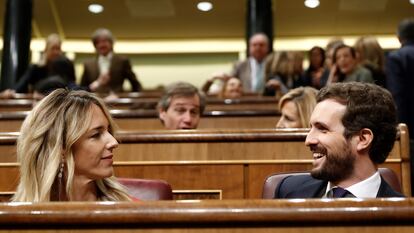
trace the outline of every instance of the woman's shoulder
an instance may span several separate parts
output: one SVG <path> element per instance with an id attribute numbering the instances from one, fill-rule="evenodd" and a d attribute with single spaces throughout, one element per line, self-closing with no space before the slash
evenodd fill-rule
<path id="1" fill-rule="evenodd" d="M 131 201 L 136 202 L 141 202 L 141 200 L 135 197 L 131 196 L 130 195 Z"/>

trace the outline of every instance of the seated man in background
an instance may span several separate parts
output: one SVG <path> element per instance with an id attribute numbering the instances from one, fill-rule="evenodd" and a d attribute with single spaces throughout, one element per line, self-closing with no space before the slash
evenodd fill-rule
<path id="1" fill-rule="evenodd" d="M 165 91 L 160 100 L 157 107 L 159 113 L 159 117 L 162 123 L 166 129 L 196 129 L 198 125 L 201 115 L 204 110 L 205 106 L 205 97 L 199 91 L 196 87 L 189 83 L 183 82 L 177 82 L 173 83 L 166 87 Z"/>
<path id="2" fill-rule="evenodd" d="M 262 33 L 255 33 L 250 37 L 249 42 L 249 57 L 242 61 L 237 62 L 233 67 L 233 69 L 230 74 L 230 76 L 239 78 L 242 82 L 244 92 L 253 92 L 257 93 L 262 94 L 265 84 L 265 75 L 264 71 L 265 67 L 265 59 L 268 54 L 270 50 L 269 45 L 269 39 L 266 34 Z"/>
<path id="3" fill-rule="evenodd" d="M 404 196 L 393 190 L 380 175 L 378 171 L 378 165 L 384 162 L 393 147 L 397 131 L 396 110 L 392 96 L 388 91 L 376 85 L 364 83 L 350 82 L 348 83 L 336 83 L 325 87 L 317 94 L 317 104 L 311 116 L 310 122 L 311 128 L 305 143 L 313 153 L 313 168 L 309 175 L 289 176 L 282 181 L 275 191 L 275 198 L 306 198 L 329 197 L 353 197 L 364 198 L 387 197 L 399 197 Z"/>
<path id="4" fill-rule="evenodd" d="M 92 36 L 92 41 L 98 55 L 95 58 L 88 60 L 84 63 L 84 70 L 81 81 L 81 86 L 87 87 L 90 91 L 103 93 L 118 92 L 122 92 L 124 80 L 126 79 L 130 82 L 132 91 L 136 92 L 141 90 L 141 85 L 132 70 L 130 62 L 127 58 L 114 54 L 113 49 L 114 39 L 112 33 L 107 29 L 101 28 L 96 30 Z"/>
<path id="5" fill-rule="evenodd" d="M 214 87 L 213 82 L 218 81 L 224 82 L 233 77 L 240 79 L 243 87 L 243 92 L 250 93 L 248 92 L 256 93 L 260 95 L 262 94 L 265 87 L 265 59 L 268 54 L 270 50 L 269 45 L 269 39 L 266 34 L 262 33 L 255 33 L 250 37 L 249 42 L 248 51 L 249 49 L 249 57 L 244 60 L 236 62 L 233 66 L 232 71 L 228 74 L 217 74 L 212 78 L 208 80 L 204 85 L 202 89 L 205 93 L 216 94 L 216 90 L 209 90 L 211 86 Z"/>

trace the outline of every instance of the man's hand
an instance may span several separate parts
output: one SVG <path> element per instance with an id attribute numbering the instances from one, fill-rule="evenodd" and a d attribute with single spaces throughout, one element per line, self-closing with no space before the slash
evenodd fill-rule
<path id="1" fill-rule="evenodd" d="M 11 89 L 8 89 L 4 90 L 4 91 L 0 93 L 0 98 L 5 98 L 7 99 L 14 98 L 16 93 L 15 90 Z"/>
<path id="2" fill-rule="evenodd" d="M 89 89 L 92 91 L 95 91 L 101 86 L 108 84 L 110 80 L 110 75 L 106 73 L 107 74 L 101 74 L 98 78 L 98 79 L 93 82 L 89 85 Z"/>
<path id="3" fill-rule="evenodd" d="M 272 79 L 270 80 L 266 83 L 266 87 L 271 87 L 272 89 L 279 90 L 281 88 L 281 84 L 280 81 Z"/>
<path id="4" fill-rule="evenodd" d="M 98 78 L 97 80 L 99 80 L 100 85 L 105 85 L 109 83 L 110 79 L 110 75 L 107 73 L 103 74 L 101 74 Z"/>

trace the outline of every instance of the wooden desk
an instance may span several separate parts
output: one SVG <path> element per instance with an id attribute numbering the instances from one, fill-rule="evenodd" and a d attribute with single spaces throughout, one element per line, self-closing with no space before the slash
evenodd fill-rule
<path id="1" fill-rule="evenodd" d="M 239 233 L 250 232 L 267 233 L 271 232 L 306 233 L 316 232 L 333 233 L 363 232 L 368 233 L 412 233 L 414 229 L 414 199 L 402 199 L 340 200 L 241 200 L 184 202 L 162 201 L 126 203 L 89 203 L 83 202 L 32 204 L 28 203 L 14 204 L 8 203 L 0 204 L 0 232 L 8 232 L 13 231 L 30 233 L 35 232 L 148 232 L 154 233 L 169 232 L 173 233 L 184 232 L 206 232 Z"/>
<path id="2" fill-rule="evenodd" d="M 229 99 L 211 98 L 207 98 L 207 102 L 206 109 L 207 111 L 212 110 L 279 110 L 278 103 L 275 97 L 256 96 L 254 97 L 245 97 L 238 99 Z"/>
<path id="3" fill-rule="evenodd" d="M 207 198 L 237 199 L 246 198 L 260 198 L 263 184 L 265 177 L 275 172 L 308 171 L 312 166 L 312 158 L 309 149 L 304 145 L 307 129 L 264 129 L 260 130 L 211 130 L 165 131 L 120 132 L 116 137 L 121 143 L 115 151 L 114 164 L 116 176 L 155 179 L 163 179 L 170 183 L 173 189 L 190 192 L 198 190 Z M 394 170 L 402 184 L 403 194 L 411 196 L 409 157 L 409 145 L 406 125 L 400 125 L 398 137 L 388 159 L 382 166 Z M 13 191 L 17 182 L 18 172 L 18 164 L 15 163 L 16 159 L 13 153 L 16 135 L 3 135 L 0 139 L 0 166 L 0 191 Z M 182 197 L 187 199 L 183 193 Z"/>
<path id="4" fill-rule="evenodd" d="M 278 101 L 273 97 L 249 97 L 238 99 L 230 99 L 210 98 L 212 97 L 206 99 L 206 111 L 212 111 L 216 110 L 220 111 L 227 110 L 278 110 Z M 150 97 L 146 96 L 145 98 L 121 98 L 105 102 L 110 109 L 156 109 L 157 104 L 159 100 L 159 97 Z M 0 112 L 29 111 L 31 110 L 34 103 L 34 99 L 0 99 Z"/>
<path id="5" fill-rule="evenodd" d="M 0 112 L 6 112 L 25 111 L 29 111 L 32 109 L 34 102 L 34 100 L 32 99 L 0 99 Z"/>
<path id="6" fill-rule="evenodd" d="M 237 128 L 274 128 L 280 117 L 280 112 L 276 110 L 266 110 L 246 111 L 248 110 L 232 111 L 205 111 L 202 116 L 199 125 L 199 129 Z M 124 110 L 114 109 L 109 111 L 120 129 L 121 130 L 160 130 L 164 128 L 158 117 L 158 114 L 156 110 Z M 20 111 L 16 112 L 0 112 L 0 132 L 15 132 L 19 131 L 23 121 L 29 112 L 27 111 Z"/>

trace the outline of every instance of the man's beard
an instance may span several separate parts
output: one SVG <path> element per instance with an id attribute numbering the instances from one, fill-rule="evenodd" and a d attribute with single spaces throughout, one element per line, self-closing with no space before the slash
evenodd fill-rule
<path id="1" fill-rule="evenodd" d="M 343 144 L 342 151 L 338 151 L 329 153 L 325 147 L 320 146 L 316 146 L 311 150 L 314 152 L 321 153 L 325 155 L 325 160 L 319 169 L 311 169 L 311 176 L 317 179 L 324 180 L 336 183 L 345 179 L 349 177 L 353 173 L 354 169 L 354 164 L 355 158 L 351 151 L 349 142 Z"/>

